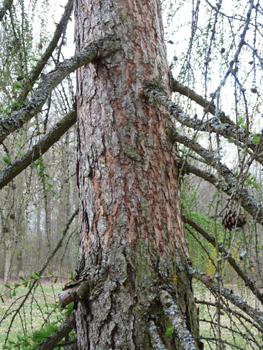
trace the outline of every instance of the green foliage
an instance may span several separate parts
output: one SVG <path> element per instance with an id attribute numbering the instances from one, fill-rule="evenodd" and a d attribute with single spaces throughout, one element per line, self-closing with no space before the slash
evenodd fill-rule
<path id="1" fill-rule="evenodd" d="M 173 335 L 174 328 L 172 325 L 171 327 L 167 329 L 165 334 L 165 338 L 170 338 L 171 339 Z"/>
<path id="2" fill-rule="evenodd" d="M 256 144 L 260 142 L 260 138 L 258 134 L 254 133 L 256 134 L 253 134 L 253 136 L 252 143 Z"/>
<path id="3" fill-rule="evenodd" d="M 262 189 L 262 185 L 263 186 L 261 182 L 257 180 L 257 178 L 250 173 L 249 172 L 246 178 L 245 185 L 246 186 L 251 186 L 256 189 Z"/>
<path id="4" fill-rule="evenodd" d="M 51 183 L 47 182 L 47 180 L 50 180 L 50 175 L 44 171 L 47 167 L 44 163 L 42 157 L 38 158 L 34 165 L 35 168 L 38 168 L 38 176 L 39 176 L 41 180 L 40 181 L 41 183 L 45 183 L 47 187 L 46 190 L 47 193 L 50 190 L 52 193 L 54 197 L 56 194 L 55 190 L 51 189 L 55 186 Z"/>
<path id="5" fill-rule="evenodd" d="M 8 339 L 3 349 L 22 349 L 32 350 L 36 349 L 37 345 L 47 338 L 50 335 L 56 333 L 58 328 L 63 320 L 70 315 L 73 309 L 73 302 L 62 309 L 57 302 L 47 300 L 49 296 L 48 288 L 40 283 L 41 280 L 50 279 L 51 275 L 56 281 L 59 277 L 55 275 L 49 270 L 49 276 L 42 276 L 37 272 L 32 273 L 28 282 L 25 277 L 20 276 L 21 283 L 14 283 L 14 285 L 6 284 L 6 288 L 8 288 L 9 297 L 11 298 L 17 295 L 19 297 L 15 300 L 7 299 L 5 303 L 3 296 L 7 296 L 7 291 L 4 295 L 0 295 L 1 300 L 6 304 L 6 310 L 3 315 L 0 308 L 0 322 L 3 330 L 4 320 L 6 320 L 6 325 L 8 328 Z M 31 289 L 30 293 L 33 297 L 32 301 L 26 300 L 26 307 L 21 320 L 23 328 L 18 320 L 20 326 L 18 330 L 10 326 L 8 319 L 14 313 L 21 301 L 21 296 L 24 298 L 23 286 L 25 288 Z M 32 332 L 26 332 L 24 327 L 29 322 L 28 318 L 36 315 L 37 310 L 39 315 L 40 321 L 42 316 L 43 325 L 37 321 L 38 329 L 32 330 Z M 68 338 L 72 339 L 75 335 L 75 332 L 73 330 Z M 35 318 L 30 321 L 31 325 L 37 323 Z M 51 295 L 54 296 L 54 288 L 53 286 Z"/>
<path id="6" fill-rule="evenodd" d="M 6 156 L 1 159 L 8 165 L 10 164 L 10 158 L 7 156 Z"/>
<path id="7" fill-rule="evenodd" d="M 213 276 L 214 272 L 214 264 L 216 264 L 216 248 L 212 245 L 202 236 L 189 225 L 185 224 L 186 230 L 186 236 L 188 244 L 190 256 L 192 262 L 194 267 L 207 273 Z M 186 183 L 182 190 L 182 209 L 183 213 L 192 219 L 204 229 L 208 232 L 214 236 L 215 229 L 216 227 L 218 240 L 223 242 L 224 238 L 224 231 L 223 227 L 219 221 L 215 221 L 207 215 L 202 214 L 198 212 L 198 191 L 195 185 L 190 185 Z M 187 175 L 186 180 L 187 182 Z"/>
<path id="8" fill-rule="evenodd" d="M 51 323 L 46 324 L 43 328 L 25 336 L 16 335 L 18 341 L 8 340 L 7 344 L 3 346 L 3 349 L 8 350 L 15 349 L 15 348 L 20 350 L 21 349 L 34 350 L 37 348 L 38 344 L 45 340 L 49 335 L 57 333 L 58 327 L 55 322 L 51 322 Z"/>

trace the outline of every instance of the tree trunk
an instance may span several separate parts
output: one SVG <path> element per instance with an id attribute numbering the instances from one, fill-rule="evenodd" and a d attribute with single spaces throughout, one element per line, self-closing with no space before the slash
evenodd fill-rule
<path id="1" fill-rule="evenodd" d="M 174 163 L 177 153 L 176 146 L 170 143 L 166 135 L 167 116 L 163 108 L 147 104 L 142 95 L 145 88 L 154 85 L 170 94 L 168 68 L 162 25 L 160 0 L 76 0 L 75 4 L 76 36 L 77 51 L 80 51 L 93 41 L 111 34 L 120 40 L 123 48 L 111 56 L 78 69 L 77 76 L 78 142 L 78 175 L 80 206 L 80 230 L 81 234 L 80 253 L 76 278 L 83 276 L 94 284 L 92 291 L 77 305 L 76 322 L 79 349 L 197 349 L 197 343 L 190 339 L 198 336 L 197 315 L 191 290 L 191 284 L 184 265 L 188 252 L 181 216 L 178 176 Z M 183 315 L 185 338 L 182 340 L 181 322 L 175 320 L 177 313 Z M 174 331 L 171 337 L 165 337 L 166 330 L 173 327 Z M 177 312 L 171 311 L 171 307 L 177 308 Z"/>

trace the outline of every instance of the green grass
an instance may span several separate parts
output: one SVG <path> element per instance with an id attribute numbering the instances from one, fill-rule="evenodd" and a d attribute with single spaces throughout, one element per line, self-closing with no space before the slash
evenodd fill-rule
<path id="1" fill-rule="evenodd" d="M 13 341 L 17 341 L 17 335 L 21 336 L 31 334 L 35 331 L 41 329 L 45 322 L 57 321 L 63 314 L 58 309 L 58 293 L 61 291 L 64 284 L 58 284 L 44 283 L 43 285 L 38 287 L 27 300 L 12 324 L 9 339 Z M 17 310 L 23 299 L 23 296 L 28 292 L 28 287 L 22 286 L 18 288 L 15 296 L 11 298 L 6 298 L 4 303 L 0 301 L 0 321 L 5 314 L 7 309 L 10 308 L 10 315 L 0 324 L 0 349 L 2 349 L 8 330 L 10 327 L 11 320 L 14 314 L 13 311 Z"/>

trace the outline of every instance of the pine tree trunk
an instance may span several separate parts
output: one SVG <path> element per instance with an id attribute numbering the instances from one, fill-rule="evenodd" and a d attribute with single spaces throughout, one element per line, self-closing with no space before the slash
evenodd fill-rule
<path id="1" fill-rule="evenodd" d="M 75 15 L 76 27 L 75 38 L 78 52 L 91 42 L 113 33 L 120 41 L 123 48 L 111 56 L 79 69 L 77 73 L 78 143 L 78 181 L 79 185 L 81 242 L 77 277 L 83 276 L 94 284 L 93 291 L 77 304 L 76 321 L 79 349 L 186 349 L 178 328 L 173 330 L 175 337 L 165 337 L 165 331 L 175 325 L 171 313 L 172 302 L 167 302 L 170 296 L 185 317 L 185 324 L 194 337 L 198 336 L 198 325 L 190 281 L 185 268 L 185 263 L 188 253 L 181 216 L 178 176 L 174 163 L 177 153 L 176 146 L 170 143 L 166 135 L 167 116 L 162 108 L 148 104 L 141 95 L 149 82 L 161 87 L 170 95 L 168 69 L 163 34 L 160 0 L 75 0 Z M 189 349 L 197 349 L 197 345 L 189 341 Z"/>

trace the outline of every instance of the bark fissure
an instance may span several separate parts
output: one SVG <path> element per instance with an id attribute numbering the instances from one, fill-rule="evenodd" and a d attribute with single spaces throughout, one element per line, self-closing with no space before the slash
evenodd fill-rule
<path id="1" fill-rule="evenodd" d="M 123 1 L 111 0 L 76 0 L 75 14 L 77 26 L 75 36 L 77 51 L 110 32 L 120 43 L 122 49 L 87 66 L 79 68 L 77 72 L 77 119 L 79 136 L 78 153 L 78 178 L 81 208 L 80 217 L 80 265 L 85 265 L 77 270 L 80 276 L 84 274 L 90 282 L 104 271 L 106 278 L 101 286 L 95 285 L 88 298 L 89 314 L 85 315 L 79 306 L 77 312 L 78 348 L 85 348 L 85 322 L 89 322 L 89 349 L 127 349 L 150 349 L 153 341 L 149 329 L 150 313 L 161 335 L 161 341 L 168 350 L 183 348 L 174 339 L 168 340 L 163 336 L 170 323 L 159 298 L 160 288 L 169 291 L 184 314 L 189 309 L 184 305 L 192 299 L 183 297 L 191 290 L 189 277 L 180 261 L 189 255 L 182 223 L 178 182 L 178 173 L 174 166 L 174 159 L 178 156 L 176 145 L 171 143 L 166 135 L 167 115 L 163 107 L 146 105 L 142 95 L 146 80 L 160 82 L 169 96 L 169 80 L 159 0 L 140 1 L 136 0 Z M 198 324 L 192 319 L 189 324 L 194 335 L 198 335 Z M 174 275 L 178 275 L 178 284 L 173 283 Z M 185 254 L 179 258 L 179 250 Z"/>

